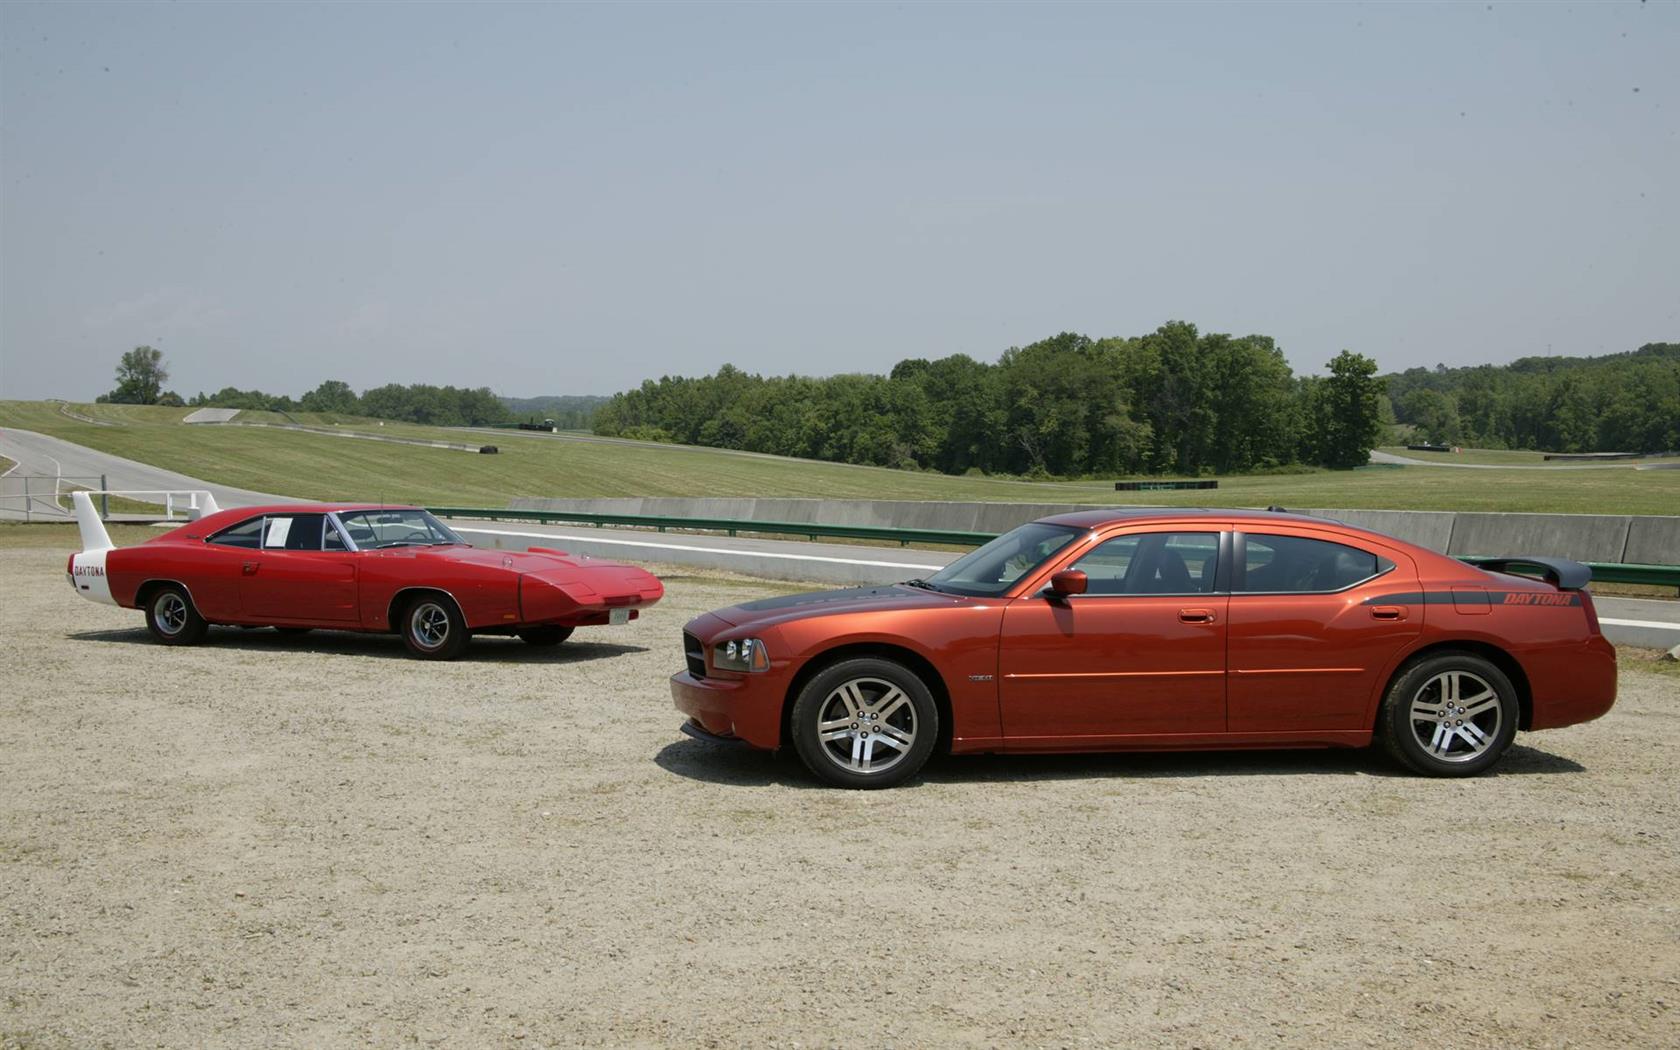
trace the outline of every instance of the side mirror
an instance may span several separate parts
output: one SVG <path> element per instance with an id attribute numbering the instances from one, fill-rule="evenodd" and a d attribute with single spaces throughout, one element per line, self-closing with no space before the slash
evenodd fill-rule
<path id="1" fill-rule="evenodd" d="M 1085 572 L 1075 569 L 1070 569 L 1057 572 L 1051 577 L 1050 590 L 1054 597 L 1065 597 L 1086 593 L 1088 585 L 1088 578 Z"/>

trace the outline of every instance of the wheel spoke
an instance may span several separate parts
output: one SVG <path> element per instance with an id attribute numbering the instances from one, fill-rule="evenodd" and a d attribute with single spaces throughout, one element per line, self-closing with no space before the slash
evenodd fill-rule
<path id="1" fill-rule="evenodd" d="M 864 747 L 865 742 L 861 736 L 852 738 L 851 765 L 855 768 L 868 768 L 862 764 Z"/>
<path id="2" fill-rule="evenodd" d="M 870 771 L 873 761 L 874 749 L 879 737 L 871 736 L 866 738 L 860 738 L 859 742 L 862 746 L 862 752 L 861 771 Z"/>
<path id="3" fill-rule="evenodd" d="M 837 692 L 849 715 L 855 719 L 862 709 L 866 706 L 856 682 L 847 682 Z"/>
<path id="4" fill-rule="evenodd" d="M 1444 756 L 1450 747 L 1452 739 L 1457 733 L 1454 729 L 1444 724 L 1437 724 L 1428 749 L 1438 755 Z"/>
<path id="5" fill-rule="evenodd" d="M 884 721 L 901 708 L 909 703 L 908 697 L 896 687 L 876 702 L 874 709 L 880 720 Z"/>
<path id="6" fill-rule="evenodd" d="M 914 744 L 914 732 L 900 729 L 894 726 L 886 725 L 877 726 L 877 732 L 881 741 L 902 752 L 907 750 Z"/>
<path id="7" fill-rule="evenodd" d="M 1491 740 L 1491 736 L 1473 723 L 1466 721 L 1462 726 L 1458 727 L 1457 731 L 1475 751 L 1479 752 L 1485 749 Z"/>
<path id="8" fill-rule="evenodd" d="M 1497 708 L 1499 703 L 1498 696 L 1490 691 L 1464 702 L 1464 717 L 1468 719 Z"/>
<path id="9" fill-rule="evenodd" d="M 826 743 L 843 740 L 851 736 L 853 731 L 849 728 L 849 724 L 842 724 L 839 728 L 822 730 L 819 731 L 819 739 Z"/>

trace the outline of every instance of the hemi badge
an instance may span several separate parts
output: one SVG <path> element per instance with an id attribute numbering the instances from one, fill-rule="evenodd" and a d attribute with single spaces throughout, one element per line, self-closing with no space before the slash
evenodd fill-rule
<path id="1" fill-rule="evenodd" d="M 977 674 L 973 675 L 969 675 L 968 677 L 970 681 L 981 682 L 992 681 L 994 676 L 990 674 Z"/>

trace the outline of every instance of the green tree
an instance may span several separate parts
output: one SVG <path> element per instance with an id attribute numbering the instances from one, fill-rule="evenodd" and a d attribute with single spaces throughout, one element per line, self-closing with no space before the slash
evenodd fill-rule
<path id="1" fill-rule="evenodd" d="M 157 403 L 169 374 L 163 363 L 163 352 L 150 346 L 141 345 L 123 354 L 116 369 L 116 388 L 105 397 L 110 403 L 151 405 Z"/>
<path id="2" fill-rule="evenodd" d="M 1365 465 L 1381 434 L 1380 399 L 1384 389 L 1384 381 L 1376 377 L 1377 366 L 1373 360 L 1345 349 L 1329 363 L 1330 375 L 1319 390 L 1318 415 L 1319 439 L 1317 443 L 1319 459 L 1323 465 L 1335 468 L 1349 468 Z"/>
<path id="3" fill-rule="evenodd" d="M 299 400 L 299 408 L 305 412 L 355 414 L 361 410 L 360 400 L 352 389 L 346 383 L 336 380 L 327 380 L 311 391 L 303 395 Z"/>

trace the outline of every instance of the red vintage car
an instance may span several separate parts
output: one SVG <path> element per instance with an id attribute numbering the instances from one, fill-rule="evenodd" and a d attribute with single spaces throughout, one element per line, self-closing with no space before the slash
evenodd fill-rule
<path id="1" fill-rule="evenodd" d="M 928 578 L 901 584 L 773 598 L 708 613 L 687 624 L 683 637 L 687 666 L 670 685 L 689 735 L 774 750 L 791 744 L 818 778 L 846 787 L 885 787 L 912 777 L 936 748 L 956 753 L 1248 748 L 1364 747 L 1376 740 L 1399 762 L 1420 774 L 1470 776 L 1494 765 L 1519 729 L 1538 730 L 1584 722 L 1609 711 L 1616 694 L 1616 652 L 1599 630 L 1584 565 L 1555 559 L 1512 559 L 1486 571 L 1403 541 L 1333 521 L 1288 513 L 1217 510 L 1087 511 L 1047 518 L 1008 532 Z"/>
<path id="2" fill-rule="evenodd" d="M 460 655 L 472 634 L 516 635 L 534 646 L 560 645 L 580 626 L 626 623 L 663 596 L 662 582 L 641 568 L 538 548 L 517 552 L 473 548 L 423 508 L 348 504 L 295 504 L 216 511 L 137 546 L 114 549 L 86 494 L 74 494 L 84 551 L 71 556 L 66 571 L 78 594 L 95 601 L 144 610 L 149 630 L 161 643 L 179 645 L 201 642 L 212 624 L 275 627 L 291 633 L 319 628 L 400 634 L 412 655 L 447 660 Z"/>

